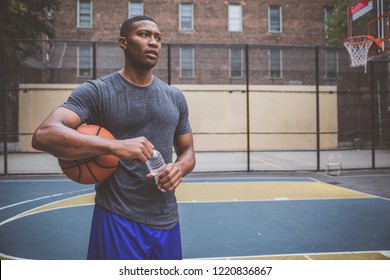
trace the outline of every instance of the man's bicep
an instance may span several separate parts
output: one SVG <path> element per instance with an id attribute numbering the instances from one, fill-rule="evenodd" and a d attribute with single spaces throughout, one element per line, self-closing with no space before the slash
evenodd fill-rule
<path id="1" fill-rule="evenodd" d="M 188 134 L 184 134 L 175 136 L 175 141 L 174 145 L 176 153 L 179 155 L 183 153 L 188 150 L 193 151 L 193 137 L 192 133 L 186 133 Z"/>
<path id="2" fill-rule="evenodd" d="M 66 126 L 74 129 L 81 125 L 81 120 L 78 114 L 77 114 L 71 110 L 63 107 L 58 107 L 51 113 L 43 123 L 43 125 L 48 125 L 57 123 L 58 124 L 62 124 Z"/>

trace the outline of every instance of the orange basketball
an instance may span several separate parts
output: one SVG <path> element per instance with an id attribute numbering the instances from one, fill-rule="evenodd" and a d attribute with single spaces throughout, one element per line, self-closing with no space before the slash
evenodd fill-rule
<path id="1" fill-rule="evenodd" d="M 111 155 L 105 155 L 96 157 L 78 160 L 68 160 L 58 159 L 59 164 L 62 170 L 67 177 L 76 182 L 83 184 L 93 184 L 97 183 L 102 182 L 112 175 L 116 168 L 120 159 L 115 156 Z M 76 129 L 82 134 L 96 135 L 102 137 L 111 139 L 115 139 L 109 131 L 102 127 L 95 125 L 82 125 Z"/>

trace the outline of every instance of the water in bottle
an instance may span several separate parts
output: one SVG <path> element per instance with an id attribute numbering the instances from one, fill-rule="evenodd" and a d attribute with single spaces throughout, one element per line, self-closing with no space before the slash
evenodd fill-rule
<path id="1" fill-rule="evenodd" d="M 151 174 L 154 176 L 156 181 L 159 174 L 165 169 L 166 165 L 164 160 L 160 152 L 156 150 L 153 150 L 153 153 L 151 158 L 146 161 L 146 165 L 147 165 L 149 169 Z"/>

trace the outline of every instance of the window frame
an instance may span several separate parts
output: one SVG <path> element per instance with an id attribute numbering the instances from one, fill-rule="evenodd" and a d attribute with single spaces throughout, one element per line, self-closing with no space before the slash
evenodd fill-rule
<path id="1" fill-rule="evenodd" d="M 189 32 L 194 31 L 194 4 L 192 3 L 179 3 L 179 31 L 185 32 Z M 182 9 L 185 5 L 186 6 L 191 7 L 190 24 L 191 25 L 188 29 L 188 27 L 183 27 Z"/>
<path id="2" fill-rule="evenodd" d="M 324 31 L 326 36 L 327 28 L 328 28 L 327 26 L 327 22 L 329 18 L 330 18 L 334 11 L 334 7 L 325 7 L 324 10 Z"/>
<path id="3" fill-rule="evenodd" d="M 229 78 L 232 79 L 242 79 L 243 77 L 243 72 L 244 60 L 243 62 L 244 57 L 243 48 L 241 47 L 237 47 L 233 48 L 229 48 Z M 239 50 L 240 56 L 240 74 L 239 76 L 235 76 L 233 75 L 233 71 L 238 71 L 238 69 L 233 69 L 233 61 L 232 59 L 233 49 L 234 51 Z"/>
<path id="4" fill-rule="evenodd" d="M 283 24 L 282 7 L 280 6 L 275 5 L 271 5 L 269 6 L 268 7 L 268 32 L 271 33 L 276 33 L 278 34 L 283 32 Z M 272 9 L 276 9 L 277 7 L 279 15 L 278 24 L 278 30 L 277 30 L 273 28 L 271 12 Z"/>
<path id="5" fill-rule="evenodd" d="M 141 15 L 144 15 L 144 3 L 141 1 L 129 1 L 128 4 L 128 18 L 130 18 Z M 136 14 L 132 15 L 132 10 L 131 8 L 132 4 L 140 4 L 141 6 L 141 14 Z"/>
<path id="6" fill-rule="evenodd" d="M 83 46 L 77 46 L 77 77 L 80 78 L 91 78 L 93 73 L 92 74 L 93 62 L 93 47 L 90 45 L 87 45 Z M 89 71 L 88 75 L 85 75 L 80 73 L 80 69 L 88 69 L 80 67 L 82 62 L 81 55 L 81 48 L 89 49 Z"/>
<path id="7" fill-rule="evenodd" d="M 91 0 L 78 0 L 77 3 L 77 28 L 83 28 L 88 29 L 92 28 L 93 24 L 93 1 Z M 80 6 L 81 2 L 89 2 L 89 18 L 90 24 L 87 26 L 82 26 L 81 23 L 81 8 Z"/>
<path id="8" fill-rule="evenodd" d="M 240 4 L 228 4 L 228 32 L 243 32 L 243 6 Z M 230 10 L 233 8 L 238 8 L 238 7 L 240 8 L 239 15 L 239 17 L 235 18 L 231 17 L 235 14 L 231 14 L 234 12 Z M 235 20 L 239 21 L 239 25 L 237 29 L 232 29 L 231 27 L 235 26 L 234 25 L 231 21 Z"/>
<path id="9" fill-rule="evenodd" d="M 180 74 L 180 78 L 189 79 L 191 79 L 195 77 L 194 72 L 195 66 L 194 68 L 195 62 L 195 52 L 194 48 L 190 47 L 181 47 L 179 51 L 180 55 Z M 190 51 L 191 51 L 191 68 L 187 68 L 183 67 L 183 50 Z M 188 76 L 184 75 L 184 72 L 182 71 L 187 71 L 191 74 Z"/>
<path id="10" fill-rule="evenodd" d="M 268 77 L 271 79 L 283 79 L 283 62 L 282 64 L 283 58 L 283 53 L 281 49 L 276 48 L 274 49 L 269 49 L 268 52 L 268 70 L 269 68 Z M 275 72 L 278 70 L 272 68 L 274 64 L 272 58 L 273 60 L 272 53 L 275 52 L 276 54 L 276 50 L 279 54 L 279 70 L 278 68 L 279 75 L 273 75 L 273 72 Z"/>
<path id="11" fill-rule="evenodd" d="M 339 74 L 339 51 L 336 49 L 327 49 L 325 52 L 325 78 L 328 79 L 337 79 Z M 329 57 L 330 53 L 331 51 L 333 56 L 334 53 L 334 60 L 330 61 Z M 329 69 L 332 64 L 330 64 L 331 61 L 334 65 L 334 68 L 336 69 Z M 335 73 L 332 75 L 330 75 L 330 73 Z"/>

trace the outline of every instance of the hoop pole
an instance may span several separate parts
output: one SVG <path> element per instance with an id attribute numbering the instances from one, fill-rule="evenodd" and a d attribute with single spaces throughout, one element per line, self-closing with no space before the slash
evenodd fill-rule
<path id="1" fill-rule="evenodd" d="M 348 37 L 352 37 L 352 18 L 349 13 L 349 8 L 347 8 L 347 13 L 349 18 L 348 21 L 349 19 L 348 30 Z"/>

